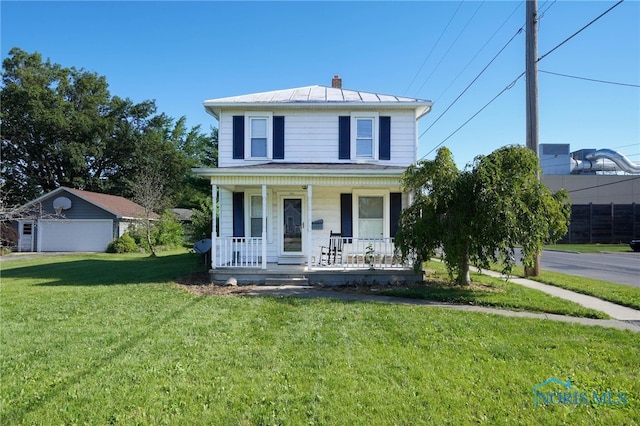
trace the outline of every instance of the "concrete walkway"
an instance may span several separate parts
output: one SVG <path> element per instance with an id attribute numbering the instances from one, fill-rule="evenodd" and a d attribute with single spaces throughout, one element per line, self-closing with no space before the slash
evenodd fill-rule
<path id="1" fill-rule="evenodd" d="M 640 311 L 599 299 L 595 297 L 578 293 L 554 286 L 527 279 L 510 277 L 508 281 L 544 292 L 550 295 L 571 301 L 586 307 L 603 312 L 615 319 L 623 321 L 640 321 Z M 504 275 L 494 271 L 482 270 L 482 273 L 496 278 L 507 279 Z"/>
<path id="2" fill-rule="evenodd" d="M 469 305 L 452 304 L 415 299 L 407 299 L 395 297 L 366 294 L 350 293 L 311 286 L 284 285 L 280 286 L 262 286 L 255 286 L 249 291 L 243 294 L 253 296 L 294 297 L 317 298 L 329 298 L 346 301 L 360 301 L 397 304 L 436 307 L 463 311 L 478 312 L 513 317 L 542 319 L 593 326 L 609 327 L 621 330 L 627 330 L 640 333 L 640 321 L 634 321 L 613 319 L 607 320 L 584 318 L 553 314 L 525 312 Z M 640 312 L 630 309 L 638 315 Z"/>

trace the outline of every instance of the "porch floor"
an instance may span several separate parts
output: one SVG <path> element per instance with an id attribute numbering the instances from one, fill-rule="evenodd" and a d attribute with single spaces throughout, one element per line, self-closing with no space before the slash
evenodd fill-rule
<path id="1" fill-rule="evenodd" d="M 306 284 L 329 286 L 352 285 L 396 284 L 411 283 L 422 281 L 422 272 L 415 273 L 411 268 L 394 268 L 370 270 L 366 268 L 352 268 L 321 266 L 309 268 L 305 265 L 283 265 L 275 263 L 268 263 L 266 269 L 254 268 L 244 268 L 240 267 L 211 269 L 209 273 L 211 282 L 220 285 L 230 284 L 234 283 L 240 285 L 308 285 Z"/>

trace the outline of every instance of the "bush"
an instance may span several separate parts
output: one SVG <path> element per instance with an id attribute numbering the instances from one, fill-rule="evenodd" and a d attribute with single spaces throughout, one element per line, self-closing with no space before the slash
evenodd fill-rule
<path id="1" fill-rule="evenodd" d="M 182 225 L 175 214 L 169 211 L 165 211 L 158 220 L 151 220 L 151 230 L 150 232 L 151 242 L 156 250 L 164 248 L 173 248 L 181 246 L 184 242 L 184 230 Z M 127 231 L 135 241 L 138 246 L 148 251 L 150 249 L 147 239 L 144 219 L 130 225 Z"/>
<path id="2" fill-rule="evenodd" d="M 169 211 L 165 211 L 161 216 L 159 220 L 154 223 L 151 232 L 151 236 L 154 246 L 158 246 L 174 248 L 181 246 L 184 242 L 184 229 L 182 225 L 175 214 Z"/>
<path id="3" fill-rule="evenodd" d="M 200 206 L 196 209 L 192 209 L 193 213 L 189 227 L 189 237 L 192 243 L 204 238 L 211 238 L 212 226 L 212 197 L 207 197 L 207 198 L 200 200 Z M 220 214 L 216 214 L 216 218 L 217 220 Z"/>
<path id="4" fill-rule="evenodd" d="M 107 253 L 125 253 L 132 252 L 136 251 L 138 247 L 134 239 L 129 235 L 125 233 L 120 237 L 111 241 L 107 249 Z"/>

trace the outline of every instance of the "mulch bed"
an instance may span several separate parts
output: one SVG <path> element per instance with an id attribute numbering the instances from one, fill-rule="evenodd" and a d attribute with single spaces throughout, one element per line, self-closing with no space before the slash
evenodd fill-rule
<path id="1" fill-rule="evenodd" d="M 177 279 L 176 284 L 180 287 L 188 291 L 198 295 L 229 296 L 241 296 L 250 293 L 254 293 L 263 286 L 254 284 L 250 285 L 239 285 L 235 286 L 227 285 L 217 285 L 210 282 L 208 272 L 197 272 Z M 417 283 L 413 285 L 401 285 L 393 286 L 389 285 L 381 286 L 357 286 L 353 285 L 343 286 L 313 286 L 315 289 L 356 294 L 375 294 L 382 289 L 399 288 L 409 288 L 417 286 L 423 286 L 424 284 Z"/>

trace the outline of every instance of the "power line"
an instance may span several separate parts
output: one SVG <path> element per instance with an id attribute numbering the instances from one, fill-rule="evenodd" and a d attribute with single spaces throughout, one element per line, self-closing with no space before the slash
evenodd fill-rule
<path id="1" fill-rule="evenodd" d="M 439 67 L 460 37 L 466 29 L 484 3 L 484 0 L 483 0 L 473 14 L 469 19 L 464 26 L 460 31 L 440 60 L 429 75 L 427 77 L 423 83 L 417 91 L 419 93 L 435 72 Z"/>
<path id="2" fill-rule="evenodd" d="M 457 80 L 462 74 L 476 58 L 496 35 L 504 26 L 520 7 L 521 7 L 522 3 L 518 3 L 516 7 L 511 13 L 503 22 L 500 26 L 491 36 L 478 51 L 473 57 L 465 66 L 445 89 L 441 94 L 436 97 L 434 103 L 436 103 L 448 90 Z"/>
<path id="3" fill-rule="evenodd" d="M 523 71 L 516 79 L 507 86 L 500 92 L 473 115 L 453 132 L 426 154 L 419 159 L 425 158 L 428 155 L 440 146 L 450 138 L 454 135 L 492 103 L 494 101 L 505 92 L 513 87 L 520 78 L 526 74 Z M 420 137 L 425 134 L 424 133 Z"/>
<path id="4" fill-rule="evenodd" d="M 487 107 L 496 99 L 515 84 L 526 72 L 523 72 L 511 83 L 500 92 L 472 116 L 447 137 L 421 158 L 422 160 L 424 158 L 445 142 L 461 129 Z M 536 62 L 540 61 L 588 27 L 612 10 L 625 0 L 620 0 L 620 1 L 602 13 L 580 29 L 546 53 L 538 58 Z M 495 59 L 507 46 L 513 39 L 518 34 L 524 30 L 522 26 L 512 38 L 480 73 L 447 108 L 427 129 L 420 134 L 419 138 L 421 138 L 458 100 L 468 89 Z M 546 12 L 551 7 L 552 3 L 545 11 Z"/>
<path id="5" fill-rule="evenodd" d="M 629 144 L 627 145 L 614 147 L 613 149 L 625 148 L 630 147 L 636 147 L 640 146 L 636 143 L 632 144 Z"/>
<path id="6" fill-rule="evenodd" d="M 450 109 L 466 92 L 477 80 L 504 50 L 514 39 L 515 37 L 523 31 L 523 27 L 520 28 L 512 37 L 480 72 L 458 96 L 434 121 L 419 137 L 420 138 L 436 124 Z"/>
<path id="7" fill-rule="evenodd" d="M 571 193 L 576 192 L 587 190 L 594 189 L 607 186 L 614 185 L 626 182 L 635 180 L 640 179 L 640 176 L 636 176 L 638 177 L 633 177 L 628 179 L 622 180 L 615 182 L 606 183 L 584 188 L 567 191 L 567 193 Z"/>
<path id="8" fill-rule="evenodd" d="M 623 2 L 625 0 L 619 0 L 618 2 L 598 16 L 560 43 L 555 47 L 537 59 L 537 63 L 538 62 L 563 45 L 578 34 L 591 25 L 608 13 Z"/>
<path id="9" fill-rule="evenodd" d="M 457 14 L 459 10 L 463 3 L 463 0 L 461 0 L 446 26 L 433 46 L 425 59 L 419 69 L 414 76 L 409 85 L 405 91 L 405 95 L 409 91 L 410 87 L 411 87 L 422 70 L 424 66 L 437 46 L 444 35 L 449 26 Z"/>
<path id="10" fill-rule="evenodd" d="M 555 4 L 557 0 L 554 0 L 545 10 L 541 10 L 544 5 L 545 3 L 546 5 L 546 1 L 539 7 L 538 18 L 538 20 L 541 20 L 544 16 L 547 11 Z"/>
<path id="11" fill-rule="evenodd" d="M 539 70 L 539 72 L 570 78 L 584 80 L 601 83 L 616 85 L 633 87 L 640 88 L 640 85 L 634 84 L 623 83 L 589 78 L 570 75 L 552 72 L 543 70 Z"/>

